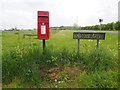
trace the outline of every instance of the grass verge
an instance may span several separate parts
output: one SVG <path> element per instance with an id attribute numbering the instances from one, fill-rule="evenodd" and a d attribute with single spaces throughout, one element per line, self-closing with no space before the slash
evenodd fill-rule
<path id="1" fill-rule="evenodd" d="M 27 88 L 42 87 L 49 87 L 50 84 L 53 84 L 50 86 L 55 87 L 71 87 L 69 83 L 73 83 L 72 86 L 72 87 L 76 88 L 77 87 L 82 88 L 80 87 L 90 88 L 88 87 L 103 88 L 116 88 L 118 87 L 117 82 L 118 84 L 117 71 L 118 70 L 117 67 L 118 67 L 117 63 L 117 59 L 112 53 L 109 49 L 106 49 L 102 47 L 101 48 L 92 50 L 88 52 L 86 49 L 86 51 L 79 54 L 74 51 L 66 50 L 68 49 L 63 49 L 58 51 L 54 51 L 54 49 L 50 49 L 46 48 L 47 49 L 43 52 L 41 48 L 36 46 L 26 46 L 21 48 L 19 46 L 11 50 L 7 53 L 3 53 L 3 59 L 2 63 L 3 63 L 2 67 L 3 67 L 2 71 L 3 75 L 2 79 L 3 81 L 3 87 L 15 87 L 19 88 L 24 87 L 24 88 L 29 87 Z M 58 81 L 54 80 L 51 82 L 50 78 L 49 74 L 50 75 L 48 71 L 53 68 L 58 68 L 56 67 L 62 68 L 64 72 L 60 75 L 61 79 L 57 80 Z M 68 70 L 64 68 L 66 67 L 78 67 L 80 68 L 82 72 L 78 75 L 74 77 L 77 77 L 71 81 L 70 80 L 69 76 L 71 75 L 70 73 L 66 73 L 67 71 Z M 45 76 L 42 76 L 42 73 L 44 72 Z M 39 70 L 40 72 L 37 71 Z"/>

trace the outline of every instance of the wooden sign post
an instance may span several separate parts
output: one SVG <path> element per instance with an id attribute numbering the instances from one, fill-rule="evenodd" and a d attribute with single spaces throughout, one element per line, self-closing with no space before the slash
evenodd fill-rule
<path id="1" fill-rule="evenodd" d="M 90 39 L 97 40 L 97 49 L 99 46 L 99 40 L 105 40 L 105 33 L 99 33 L 95 32 L 97 33 L 93 32 L 74 32 L 73 35 L 73 39 L 78 39 L 78 52 L 79 54 L 79 50 L 80 46 L 79 48 L 80 39 Z"/>

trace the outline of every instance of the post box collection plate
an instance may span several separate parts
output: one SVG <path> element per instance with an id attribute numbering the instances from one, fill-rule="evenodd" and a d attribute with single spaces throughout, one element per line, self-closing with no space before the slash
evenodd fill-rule
<path id="1" fill-rule="evenodd" d="M 45 35 L 46 33 L 46 26 L 45 25 L 41 25 L 41 35 Z"/>

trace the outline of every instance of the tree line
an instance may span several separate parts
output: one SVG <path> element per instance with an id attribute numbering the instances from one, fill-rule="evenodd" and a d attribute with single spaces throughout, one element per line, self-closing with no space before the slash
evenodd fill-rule
<path id="1" fill-rule="evenodd" d="M 73 24 L 73 26 L 63 26 L 57 27 L 59 26 L 51 27 L 50 26 L 50 30 L 100 30 L 100 25 L 86 26 L 85 27 L 77 26 L 77 24 Z M 117 22 L 113 23 L 115 22 L 105 24 L 101 24 L 101 30 L 119 30 L 120 32 L 120 22 L 119 21 Z M 17 27 L 9 29 L 8 30 L 6 29 L 3 30 L 5 31 L 14 31 L 25 30 L 23 29 L 17 29 Z M 31 29 L 27 29 L 31 31 L 32 30 L 38 30 L 35 28 Z"/>
<path id="2" fill-rule="evenodd" d="M 54 27 L 50 27 L 50 30 L 100 30 L 100 25 L 89 26 L 81 27 L 74 24 L 73 26 L 66 26 Z M 120 30 L 120 22 L 116 22 L 114 23 L 113 21 L 112 23 L 102 24 L 101 25 L 101 30 Z"/>
<path id="3" fill-rule="evenodd" d="M 120 30 L 120 22 L 115 22 L 117 23 L 111 22 L 113 23 L 101 24 L 101 30 Z M 86 30 L 100 30 L 100 25 L 95 25 L 93 26 L 89 26 L 81 27 L 81 29 Z"/>

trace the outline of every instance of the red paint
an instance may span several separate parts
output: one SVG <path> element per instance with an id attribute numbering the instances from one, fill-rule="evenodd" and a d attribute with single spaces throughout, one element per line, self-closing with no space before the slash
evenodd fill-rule
<path id="1" fill-rule="evenodd" d="M 37 14 L 37 21 L 38 25 L 37 23 L 38 27 L 37 25 L 38 33 L 38 39 L 49 39 L 49 12 L 47 11 L 38 11 Z M 41 26 L 45 27 L 47 29 L 43 29 L 42 31 L 46 31 L 46 34 L 41 34 Z"/>

